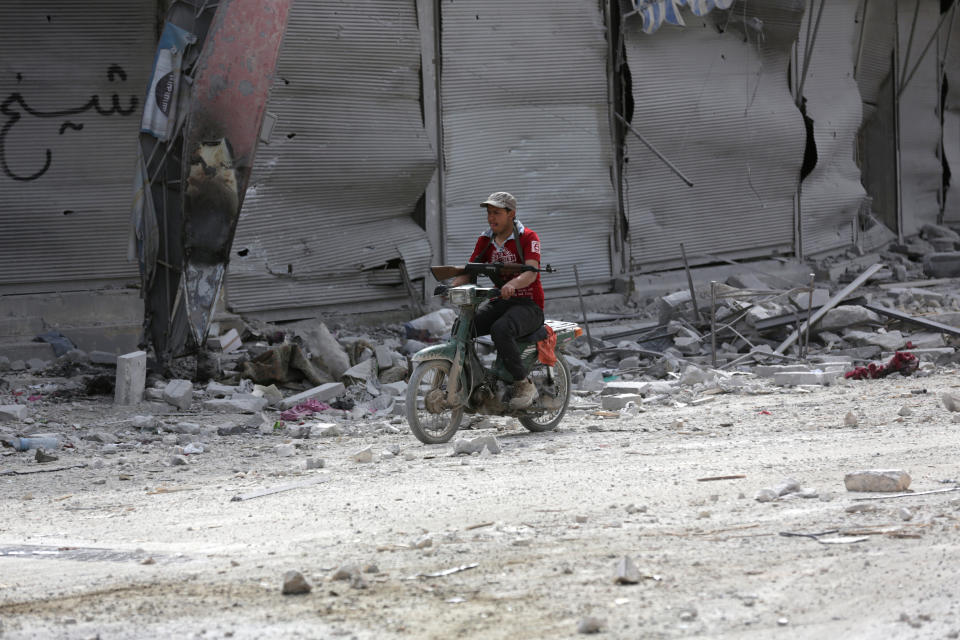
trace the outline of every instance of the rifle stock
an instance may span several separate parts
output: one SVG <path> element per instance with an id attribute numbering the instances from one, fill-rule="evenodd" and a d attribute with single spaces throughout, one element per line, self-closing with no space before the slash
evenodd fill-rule
<path id="1" fill-rule="evenodd" d="M 434 277 L 439 281 L 445 280 L 466 274 L 485 275 L 489 277 L 497 276 L 501 274 L 514 274 L 526 271 L 538 271 L 534 267 L 519 263 L 468 263 L 464 266 L 451 266 L 447 265 L 435 266 L 431 266 L 431 271 Z"/>

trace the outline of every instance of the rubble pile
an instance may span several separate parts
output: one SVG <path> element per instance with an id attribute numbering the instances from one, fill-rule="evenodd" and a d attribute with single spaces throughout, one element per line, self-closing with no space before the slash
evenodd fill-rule
<path id="1" fill-rule="evenodd" d="M 829 385 L 846 378 L 867 379 L 893 374 L 922 375 L 957 360 L 954 345 L 960 330 L 960 292 L 949 278 L 960 275 L 960 236 L 948 228 L 928 225 L 920 236 L 867 256 L 850 253 L 811 265 L 816 279 L 797 283 L 745 267 L 722 282 L 705 283 L 644 299 L 631 297 L 610 312 L 588 315 L 592 337 L 576 340 L 566 351 L 576 395 L 573 410 L 591 407 L 617 416 L 636 416 L 652 404 L 693 405 L 711 401 L 721 393 L 768 393 L 774 386 L 795 389 Z M 209 340 L 204 361 L 178 360 L 161 375 L 144 351 L 117 356 L 68 349 L 53 362 L 12 362 L 0 356 L 0 369 L 32 377 L 34 384 L 13 390 L 0 378 L 0 422 L 17 429 L 2 434 L 11 444 L 15 438 L 42 440 L 49 425 L 34 423 L 29 405 L 51 397 L 67 400 L 94 395 L 113 394 L 115 404 L 137 414 L 121 425 L 141 434 L 147 430 L 166 443 L 179 447 L 170 463 L 204 451 L 210 437 L 253 432 L 296 439 L 404 432 L 404 402 L 412 354 L 449 336 L 457 312 L 445 307 L 407 322 L 362 328 L 313 320 L 282 324 L 237 321 Z M 113 430 L 76 434 L 78 438 L 110 446 L 119 444 Z M 478 339 L 478 354 L 490 366 L 496 355 L 489 337 Z M 453 453 L 468 453 L 485 444 L 464 440 Z M 289 442 L 280 454 L 295 453 L 295 446 Z M 374 453 L 360 451 L 356 460 L 371 458 Z M 814 317 L 812 330 L 805 331 L 806 317 Z M 489 425 L 489 420 L 477 417 L 472 424 Z"/>

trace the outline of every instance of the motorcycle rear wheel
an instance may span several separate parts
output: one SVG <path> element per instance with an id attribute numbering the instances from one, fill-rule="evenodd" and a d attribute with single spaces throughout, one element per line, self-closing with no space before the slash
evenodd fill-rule
<path id="1" fill-rule="evenodd" d="M 557 362 L 554 368 L 554 387 L 556 391 L 555 398 L 561 401 L 559 409 L 548 410 L 536 415 L 520 417 L 519 421 L 524 427 L 533 432 L 542 432 L 552 430 L 558 426 L 568 407 L 571 391 L 571 384 L 569 368 L 562 356 L 558 352 Z M 538 388 L 539 393 L 542 394 L 547 390 L 542 386 L 546 379 L 548 367 L 540 362 L 530 371 L 530 376 Z"/>
<path id="2" fill-rule="evenodd" d="M 450 364 L 447 360 L 429 360 L 418 364 L 414 369 L 408 384 L 406 396 L 406 417 L 411 430 L 417 439 L 426 444 L 438 444 L 448 442 L 458 429 L 463 415 L 463 408 L 451 409 L 443 406 L 449 380 Z M 432 407 L 433 411 L 427 408 Z"/>

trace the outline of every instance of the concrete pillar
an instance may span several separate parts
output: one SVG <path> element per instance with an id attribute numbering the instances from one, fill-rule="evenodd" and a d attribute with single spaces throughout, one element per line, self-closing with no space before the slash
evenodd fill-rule
<path id="1" fill-rule="evenodd" d="M 146 378 L 146 366 L 147 354 L 143 351 L 137 351 L 117 357 L 117 363 L 115 389 L 115 405 L 134 405 L 142 402 Z"/>

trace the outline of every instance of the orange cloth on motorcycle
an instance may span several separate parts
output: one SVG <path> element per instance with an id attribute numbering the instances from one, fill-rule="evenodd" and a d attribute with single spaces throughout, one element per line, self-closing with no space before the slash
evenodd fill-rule
<path id="1" fill-rule="evenodd" d="M 543 325 L 547 332 L 547 338 L 537 342 L 538 361 L 547 366 L 554 366 L 557 362 L 557 358 L 554 351 L 557 341 L 556 332 L 548 325 Z"/>

